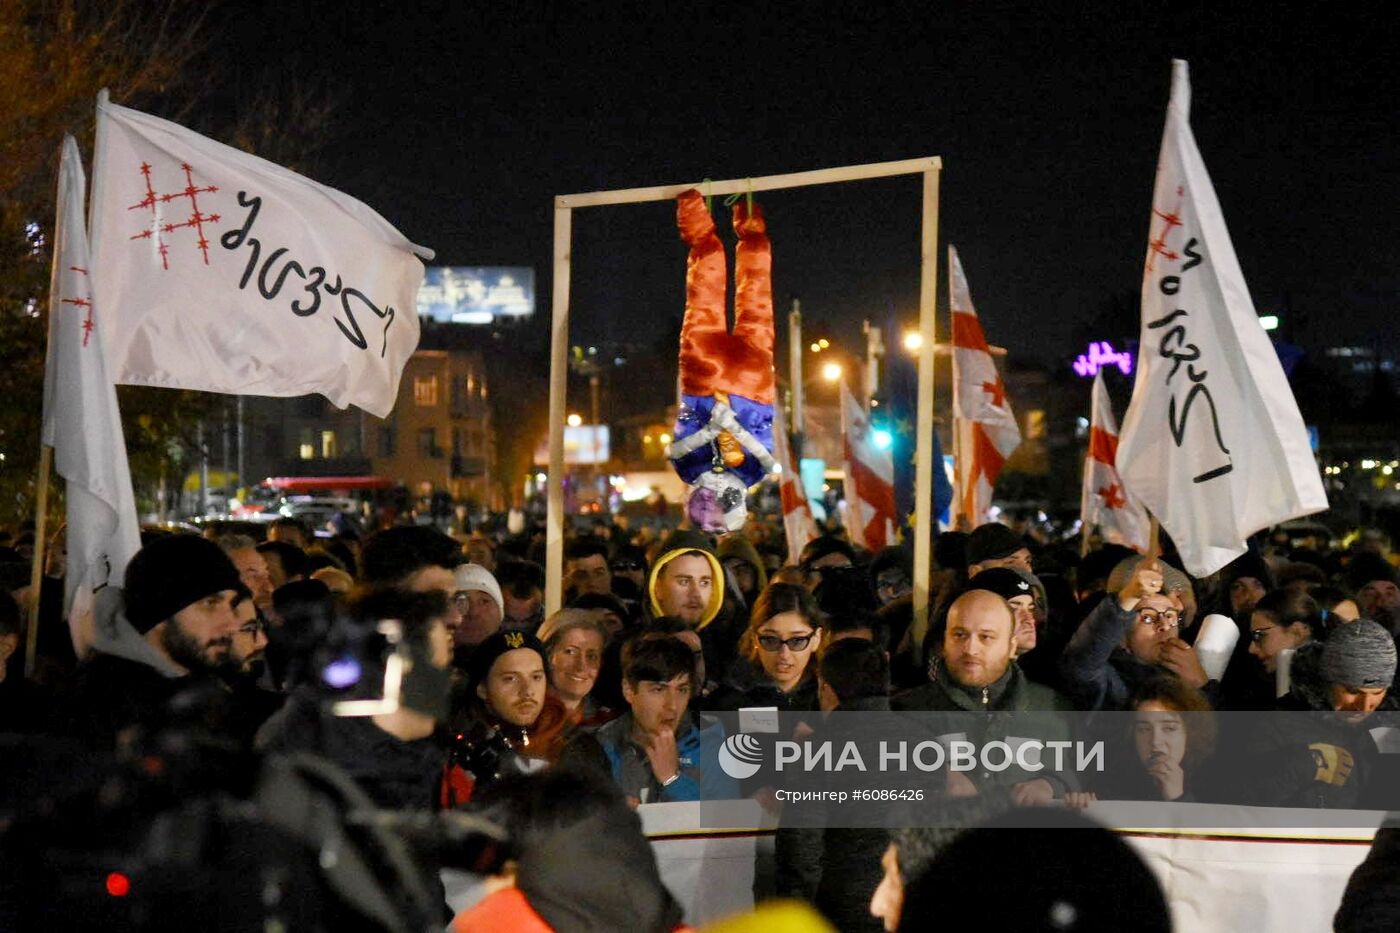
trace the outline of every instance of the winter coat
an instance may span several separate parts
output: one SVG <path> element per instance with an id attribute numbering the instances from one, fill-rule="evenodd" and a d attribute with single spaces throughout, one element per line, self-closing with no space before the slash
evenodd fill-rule
<path id="1" fill-rule="evenodd" d="M 738 799 L 739 785 L 718 767 L 718 752 L 725 738 L 723 725 L 717 720 L 685 714 L 676 736 L 680 769 L 679 778 L 664 788 L 654 773 L 646 753 L 633 739 L 634 718 L 629 712 L 606 724 L 590 735 L 576 736 L 565 748 L 559 759 L 560 767 L 574 766 L 608 774 L 626 795 L 644 802 L 665 802 Z"/>
<path id="2" fill-rule="evenodd" d="M 1387 696 L 1379 708 L 1359 723 L 1348 722 L 1333 712 L 1319 664 L 1324 645 L 1313 643 L 1300 647 L 1294 657 L 1291 692 L 1278 700 L 1276 712 L 1227 721 L 1233 733 L 1222 737 L 1221 750 L 1239 749 L 1232 796 L 1242 803 L 1259 806 L 1361 809 L 1388 809 L 1395 805 L 1394 755 L 1381 755 L 1370 730 L 1395 725 L 1400 705 L 1393 695 Z"/>
<path id="3" fill-rule="evenodd" d="M 869 827 L 813 826 L 813 818 L 806 813 L 800 823 L 811 828 L 780 828 L 775 835 L 775 889 L 779 897 L 795 897 L 812 902 L 839 930 L 880 932 L 882 923 L 869 915 L 868 903 L 882 876 L 881 858 L 890 841 L 889 829 Z M 828 717 L 815 731 L 811 742 L 831 741 L 838 748 L 847 740 L 858 740 L 867 758 L 869 749 L 877 746 L 880 737 L 863 728 L 870 720 L 860 719 L 853 723 L 843 721 Z M 887 697 L 873 697 L 843 702 L 836 713 L 891 713 Z M 839 779 L 842 787 L 887 787 L 890 782 L 873 768 L 865 779 L 854 779 L 848 774 Z M 891 716 L 889 740 L 910 739 L 910 732 L 896 725 Z M 825 819 L 839 823 L 853 814 L 828 810 Z"/>
<path id="4" fill-rule="evenodd" d="M 1065 689 L 1078 708 L 1085 710 L 1126 710 L 1134 690 L 1150 677 L 1160 673 L 1165 669 L 1141 661 L 1121 646 L 1137 618 L 1136 610 L 1123 610 L 1114 595 L 1104 597 L 1079 626 L 1061 656 L 1060 667 Z M 1220 707 L 1220 682 L 1211 680 L 1201 690 L 1216 709 Z"/>
<path id="5" fill-rule="evenodd" d="M 323 699 L 312 687 L 302 687 L 293 692 L 282 710 L 272 716 L 257 734 L 256 746 L 267 753 L 306 752 L 327 758 L 345 770 L 380 808 L 391 810 L 436 810 L 447 753 L 432 737 L 405 742 L 377 726 L 370 717 L 336 717 L 323 707 Z"/>
<path id="6" fill-rule="evenodd" d="M 941 658 L 935 661 L 932 672 L 934 679 L 922 686 L 897 695 L 891 703 L 895 710 L 928 712 L 946 714 L 927 718 L 927 724 L 941 739 L 963 738 L 980 747 L 991 741 L 1005 741 L 1013 750 L 1026 740 L 1067 741 L 1074 737 L 1068 713 L 1073 708 L 1068 700 L 1051 689 L 1029 681 L 1013 661 L 998 682 L 979 689 L 964 688 L 955 682 Z M 1028 769 L 1015 762 L 1000 772 L 973 770 L 966 774 L 979 787 L 985 784 L 1010 786 L 1041 778 L 1049 780 L 1058 795 L 1066 789 L 1077 789 L 1079 783 L 1070 772 L 1052 770 L 1053 757 L 1048 751 L 1042 755 L 1043 766 L 1040 770 Z"/>
<path id="7" fill-rule="evenodd" d="M 714 711 L 729 711 L 750 708 L 777 708 L 779 712 L 797 712 L 814 711 L 819 708 L 815 672 L 817 661 L 815 655 L 810 658 L 803 678 L 793 690 L 784 693 L 770 680 L 760 665 L 742 658 L 730 665 L 720 687 L 704 700 L 703 708 Z"/>

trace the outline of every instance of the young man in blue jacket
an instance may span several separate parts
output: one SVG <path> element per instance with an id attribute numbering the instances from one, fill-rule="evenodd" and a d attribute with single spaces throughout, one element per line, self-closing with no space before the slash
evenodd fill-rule
<path id="1" fill-rule="evenodd" d="M 580 765 L 607 772 L 628 798 L 637 803 L 735 799 L 740 796 L 737 782 L 723 773 L 718 766 L 718 751 L 725 738 L 722 723 L 689 711 L 696 663 L 690 649 L 675 638 L 638 641 L 623 668 L 623 695 L 631 709 L 590 735 L 581 735 L 569 743 L 560 758 L 559 766 Z"/>

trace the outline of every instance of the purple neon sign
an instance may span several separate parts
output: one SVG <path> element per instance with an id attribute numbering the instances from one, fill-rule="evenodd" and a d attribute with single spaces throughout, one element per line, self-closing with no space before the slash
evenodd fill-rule
<path id="1" fill-rule="evenodd" d="M 1093 377 L 1102 369 L 1115 365 L 1123 375 L 1131 375 L 1133 367 L 1133 354 L 1127 351 L 1117 352 L 1108 341 L 1099 341 L 1090 344 L 1086 353 L 1080 354 L 1072 364 L 1075 373 L 1082 377 Z"/>

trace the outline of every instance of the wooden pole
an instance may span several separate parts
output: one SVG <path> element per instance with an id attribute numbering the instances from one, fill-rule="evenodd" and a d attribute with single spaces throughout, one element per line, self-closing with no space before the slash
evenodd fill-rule
<path id="1" fill-rule="evenodd" d="M 571 210 L 561 197 L 555 199 L 552 298 L 551 369 L 548 424 L 549 452 L 546 542 L 546 579 L 545 612 L 547 617 L 561 608 L 563 595 L 564 498 L 562 485 L 564 477 L 564 428 L 566 416 L 569 337 L 569 302 L 571 263 Z"/>
<path id="2" fill-rule="evenodd" d="M 863 180 L 941 170 L 941 158 L 934 156 L 900 161 L 850 166 L 754 178 L 717 181 L 699 181 L 682 184 L 565 195 L 556 197 L 556 207 L 576 208 L 670 200 L 689 189 L 703 189 L 708 195 L 715 196 Z"/>
<path id="3" fill-rule="evenodd" d="M 940 160 L 936 159 L 923 174 L 922 197 L 920 301 L 920 330 L 923 340 L 919 353 L 914 540 L 913 618 L 911 631 L 914 656 L 922 663 L 922 646 L 929 626 L 930 586 L 934 524 L 933 492 L 934 368 L 936 341 L 936 315 Z"/>
<path id="4" fill-rule="evenodd" d="M 25 677 L 31 679 L 34 675 L 37 657 L 37 643 L 47 528 L 47 500 L 53 453 L 52 447 L 41 442 L 39 471 L 37 480 L 34 555 L 31 570 L 28 621 L 25 651 Z"/>

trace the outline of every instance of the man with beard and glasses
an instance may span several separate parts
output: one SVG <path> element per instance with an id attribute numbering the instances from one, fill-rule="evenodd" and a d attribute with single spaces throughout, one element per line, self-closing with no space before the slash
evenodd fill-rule
<path id="1" fill-rule="evenodd" d="M 239 626 L 233 635 L 227 660 L 220 670 L 220 676 L 229 691 L 230 707 L 228 729 L 244 746 L 251 747 L 254 735 L 264 722 L 281 707 L 285 698 L 281 693 L 265 688 L 261 682 L 266 672 L 267 629 L 246 589 L 240 591 L 235 599 L 234 610 Z"/>
<path id="2" fill-rule="evenodd" d="M 158 728 L 169 720 L 168 701 L 178 693 L 208 680 L 227 662 L 240 623 L 234 607 L 243 588 L 237 568 L 218 545 L 190 534 L 158 538 L 144 546 L 128 563 L 123 590 L 99 600 L 99 617 L 118 613 L 125 618 L 99 618 L 99 623 L 118 633 L 106 651 L 97 652 L 81 666 L 76 676 L 71 721 L 75 734 L 109 743 L 130 727 Z"/>

